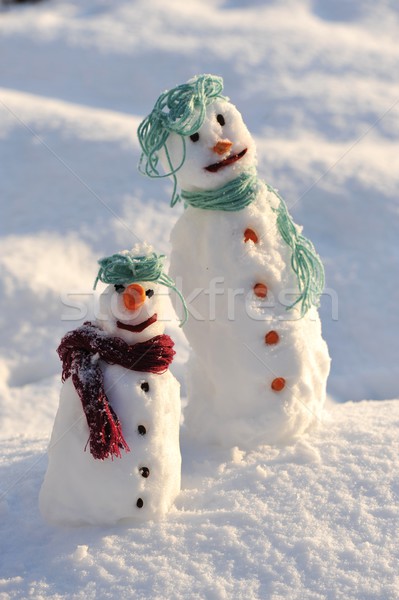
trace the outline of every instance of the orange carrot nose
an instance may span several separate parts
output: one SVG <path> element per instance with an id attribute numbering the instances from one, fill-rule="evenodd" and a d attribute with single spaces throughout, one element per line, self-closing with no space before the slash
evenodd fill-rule
<path id="1" fill-rule="evenodd" d="M 141 285 L 137 284 L 130 284 L 123 293 L 123 301 L 126 308 L 131 311 L 135 311 L 142 306 L 146 298 L 145 290 Z"/>
<path id="2" fill-rule="evenodd" d="M 213 146 L 212 150 L 219 155 L 222 155 L 228 152 L 232 146 L 232 142 L 227 139 L 226 140 L 222 140 L 218 141 L 214 147 Z"/>

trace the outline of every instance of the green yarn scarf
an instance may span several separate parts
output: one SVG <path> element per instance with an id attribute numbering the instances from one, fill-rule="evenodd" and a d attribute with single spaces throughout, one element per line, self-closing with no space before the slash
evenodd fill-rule
<path id="1" fill-rule="evenodd" d="M 222 187 L 217 189 L 192 192 L 182 190 L 181 197 L 184 201 L 186 206 L 188 205 L 197 208 L 208 210 L 218 210 L 230 212 L 241 210 L 253 202 L 256 196 L 258 189 L 258 181 L 255 170 L 249 172 L 245 172 Z"/>
<path id="2" fill-rule="evenodd" d="M 286 244 L 291 248 L 291 266 L 296 276 L 300 293 L 298 297 L 287 309 L 287 311 L 300 303 L 301 317 L 303 317 L 312 305 L 318 307 L 320 303 L 320 297 L 324 287 L 325 281 L 325 274 L 322 262 L 316 251 L 312 242 L 308 239 L 299 233 L 291 217 L 288 212 L 285 202 L 275 189 L 266 183 L 267 190 L 275 195 L 279 200 L 279 207 L 271 209 L 277 214 L 277 226 L 278 230 Z"/>
<path id="3" fill-rule="evenodd" d="M 284 241 L 291 248 L 291 266 L 296 276 L 299 290 L 299 297 L 286 309 L 289 310 L 300 303 L 301 317 L 305 315 L 312 305 L 319 306 L 319 299 L 324 287 L 325 279 L 323 265 L 313 246 L 312 242 L 299 233 L 288 211 L 285 203 L 281 196 L 270 185 L 266 184 L 267 190 L 279 198 L 278 208 L 271 208 L 277 215 L 277 228 Z M 260 184 L 255 169 L 245 172 L 235 179 L 218 189 L 193 192 L 182 191 L 181 196 L 184 200 L 186 205 L 205 210 L 217 210 L 231 212 L 241 210 L 250 204 L 255 200 Z"/>

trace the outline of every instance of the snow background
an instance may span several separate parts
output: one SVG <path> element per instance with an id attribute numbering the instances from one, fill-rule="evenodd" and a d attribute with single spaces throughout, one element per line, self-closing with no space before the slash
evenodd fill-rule
<path id="1" fill-rule="evenodd" d="M 398 597 L 398 456 L 399 304 L 399 203 L 399 104 L 398 61 L 399 9 L 395 0 L 206 0 L 113 0 L 46 1 L 32 6 L 0 6 L 0 287 L 0 453 L 0 598 L 154 598 L 391 599 Z M 135 129 L 161 91 L 204 71 L 224 76 L 225 92 L 238 107 L 257 142 L 260 175 L 280 190 L 295 217 L 324 259 L 328 289 L 321 306 L 323 330 L 333 360 L 329 386 L 331 403 L 319 431 L 289 448 L 264 448 L 252 453 L 195 448 L 182 436 L 183 490 L 167 521 L 136 527 L 57 529 L 42 523 L 36 498 L 46 467 L 46 448 L 58 402 L 61 369 L 55 350 L 62 335 L 95 310 L 92 288 L 97 259 L 145 238 L 161 251 L 169 253 L 169 233 L 182 208 L 169 209 L 170 182 L 147 180 L 136 172 L 139 152 Z M 173 371 L 183 384 L 187 346 L 182 332 L 172 323 L 167 329 L 177 343 L 178 354 Z M 89 305 L 87 316 L 77 304 Z"/>

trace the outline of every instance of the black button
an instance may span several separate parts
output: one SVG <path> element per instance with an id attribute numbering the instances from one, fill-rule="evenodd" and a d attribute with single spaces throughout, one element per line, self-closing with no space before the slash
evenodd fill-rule
<path id="1" fill-rule="evenodd" d="M 136 505 L 138 508 L 142 508 L 144 504 L 143 500 L 140 498 L 139 498 L 136 503 Z"/>
<path id="2" fill-rule="evenodd" d="M 144 392 L 148 392 L 149 390 L 149 386 L 148 382 L 144 382 L 141 384 L 141 388 Z"/>
<path id="3" fill-rule="evenodd" d="M 146 429 L 143 425 L 139 425 L 138 428 L 138 433 L 141 435 L 145 435 L 146 433 Z"/>
<path id="4" fill-rule="evenodd" d="M 148 478 L 150 474 L 150 471 L 148 467 L 141 467 L 139 470 L 140 474 L 145 478 Z"/>

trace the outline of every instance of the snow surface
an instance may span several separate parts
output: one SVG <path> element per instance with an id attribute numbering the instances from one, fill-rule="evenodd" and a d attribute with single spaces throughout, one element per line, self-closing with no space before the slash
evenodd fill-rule
<path id="1" fill-rule="evenodd" d="M 151 598 L 393 599 L 398 596 L 398 447 L 399 401 L 377 402 L 398 397 L 399 364 L 398 211 L 399 165 L 398 3 L 394 0 L 301 0 L 172 0 L 48 1 L 33 5 L 0 9 L 0 178 L 1 200 L 0 385 L 1 405 L 0 598 Z M 165 522 L 137 527 L 58 529 L 44 525 L 38 510 L 38 493 L 46 467 L 45 452 L 59 399 L 60 365 L 55 350 L 63 333 L 92 315 L 95 297 L 91 290 L 98 258 L 145 239 L 170 254 L 169 233 L 183 208 L 169 209 L 170 182 L 148 181 L 136 172 L 139 150 L 134 131 L 161 91 L 204 71 L 224 76 L 226 92 L 238 106 L 257 142 L 260 176 L 279 189 L 306 236 L 313 240 L 325 263 L 328 289 L 322 304 L 323 331 L 333 360 L 328 393 L 343 404 L 332 405 L 318 434 L 289 448 L 266 447 L 248 455 L 237 449 L 227 456 L 182 442 L 182 492 Z M 178 346 L 173 372 L 183 385 L 187 346 L 182 331 L 171 324 L 168 329 Z"/>

